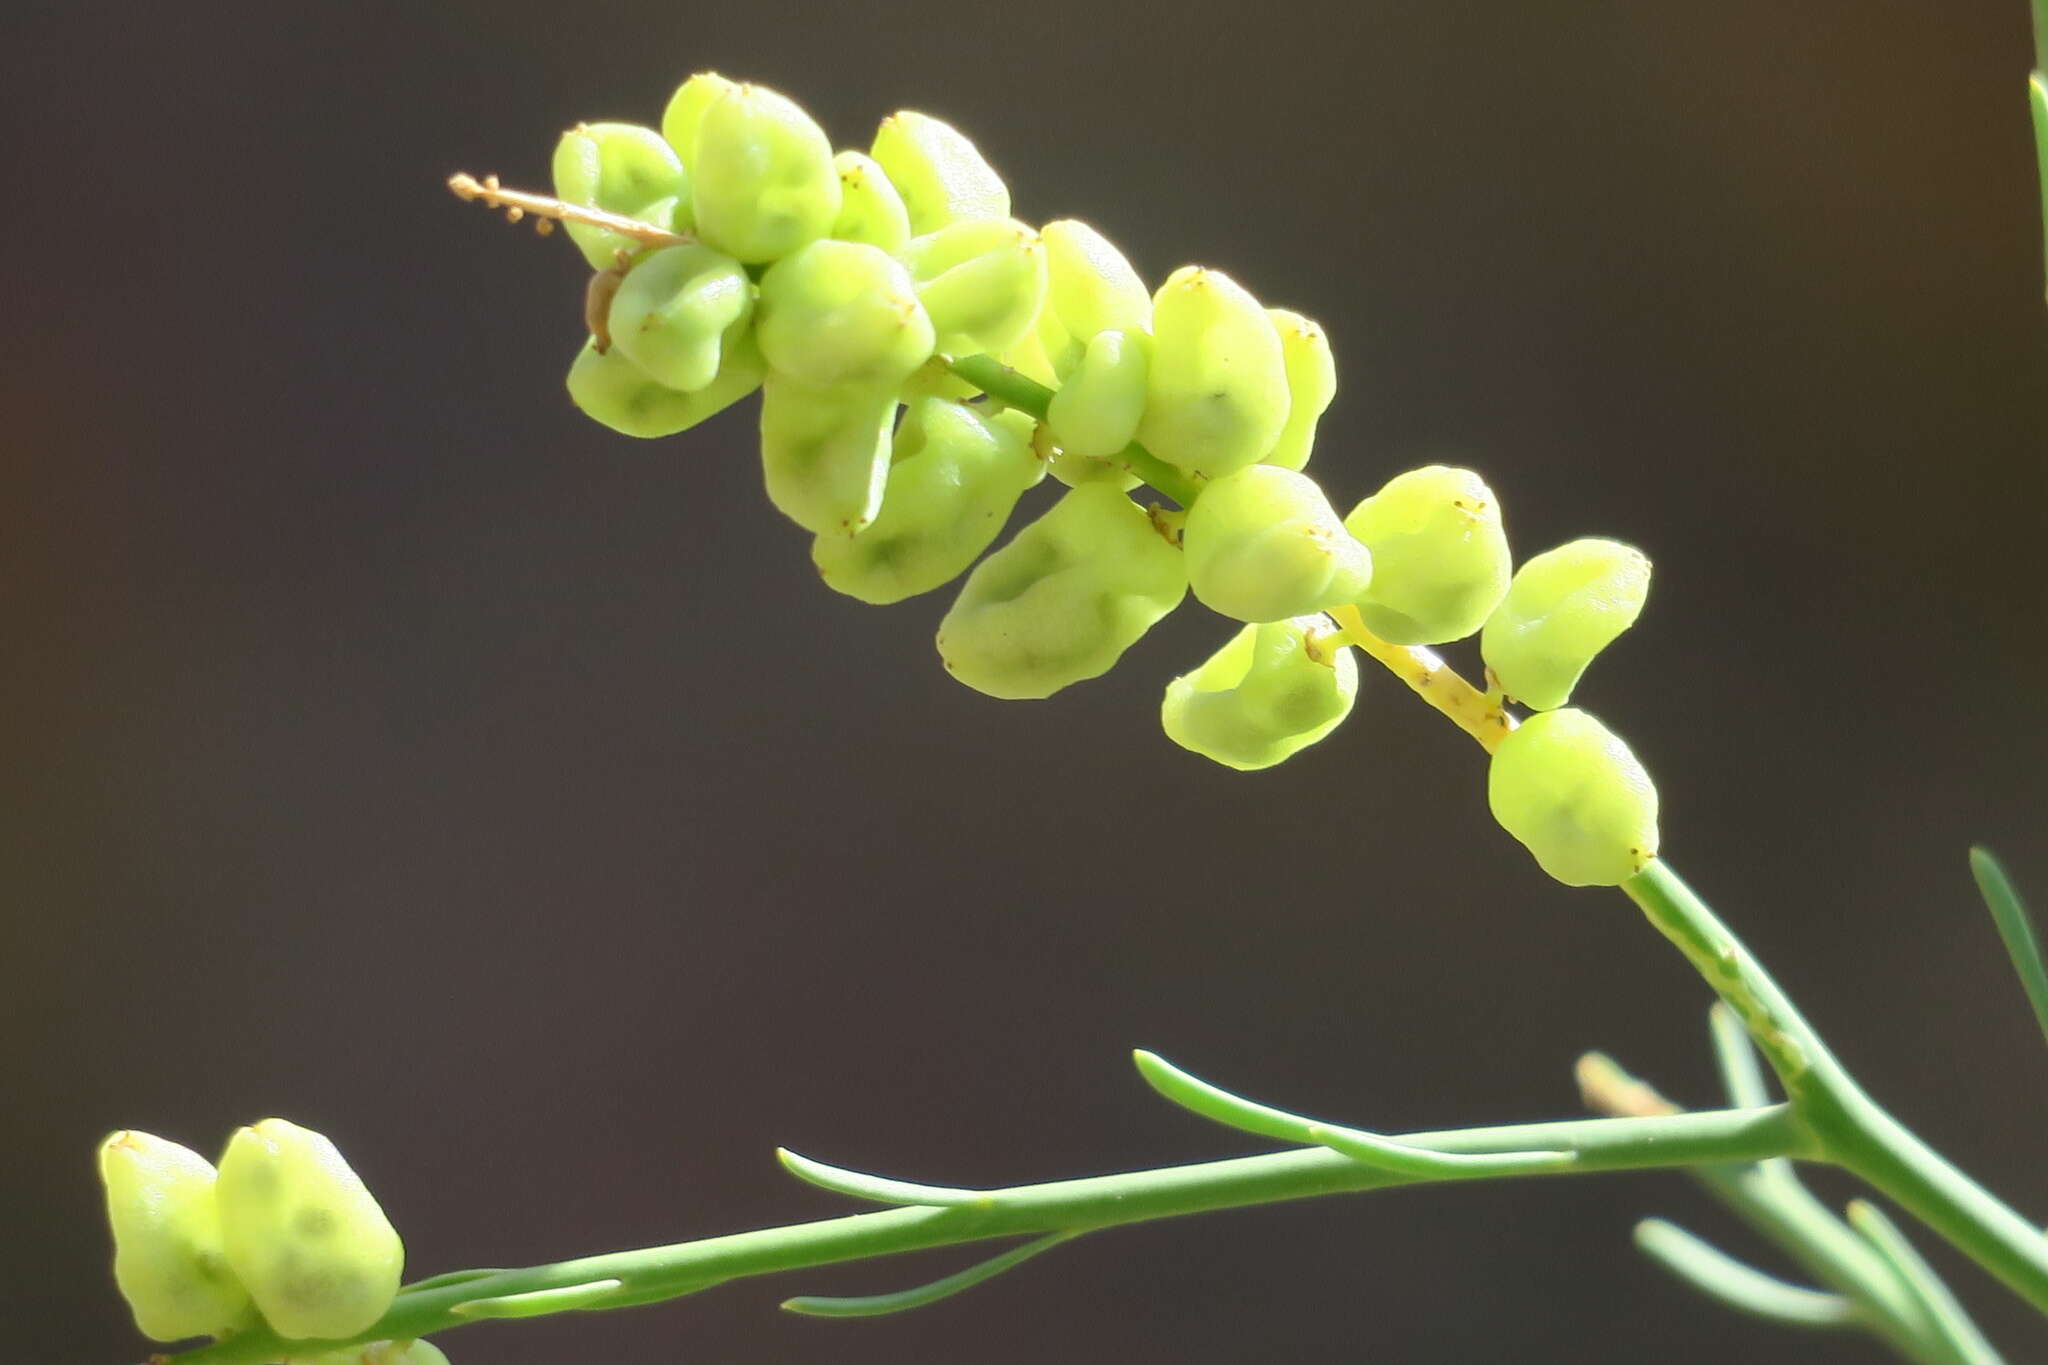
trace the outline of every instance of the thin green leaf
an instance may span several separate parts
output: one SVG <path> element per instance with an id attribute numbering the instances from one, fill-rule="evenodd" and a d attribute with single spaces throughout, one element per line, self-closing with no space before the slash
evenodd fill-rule
<path id="1" fill-rule="evenodd" d="M 488 1278 L 506 1272 L 501 1268 L 477 1268 L 447 1272 L 402 1286 L 399 1292 L 405 1294 L 450 1287 L 460 1284 Z"/>
<path id="2" fill-rule="evenodd" d="M 1987 849 L 1979 845 L 1969 850 L 1970 869 L 2045 1037 L 2048 1038 L 2048 968 L 2044 968 L 2041 948 L 2027 911 L 1999 860 Z"/>
<path id="3" fill-rule="evenodd" d="M 458 1317 L 474 1319 L 520 1319 L 606 1306 L 605 1301 L 616 1297 L 624 1285 L 619 1279 L 604 1279 L 581 1284 L 467 1301 L 454 1305 L 449 1311 Z"/>
<path id="4" fill-rule="evenodd" d="M 1930 1264 L 1915 1250 L 1895 1223 L 1877 1206 L 1865 1200 L 1853 1200 L 1847 1207 L 1848 1221 L 1887 1262 L 1924 1309 L 1934 1330 L 1966 1365 L 2002 1365 L 2002 1358 L 1984 1337 Z"/>
<path id="5" fill-rule="evenodd" d="M 996 1207 L 996 1197 L 990 1192 L 919 1184 L 866 1174 L 832 1166 L 802 1156 L 785 1148 L 777 1148 L 777 1160 L 797 1178 L 818 1187 L 854 1198 L 898 1206 L 964 1207 L 988 1209 Z"/>
<path id="6" fill-rule="evenodd" d="M 1250 1101 L 1202 1081 L 1150 1052 L 1139 1050 L 1133 1056 L 1142 1075 L 1163 1096 L 1199 1115 L 1230 1127 L 1287 1142 L 1326 1147 L 1365 1165 L 1423 1179 L 1534 1173 L 1564 1169 L 1577 1161 L 1576 1153 L 1556 1151 L 1454 1154 L 1411 1146 L 1370 1132 L 1323 1123 Z"/>
<path id="7" fill-rule="evenodd" d="M 1842 1329 L 1861 1325 L 1855 1306 L 1841 1295 L 1794 1286 L 1735 1259 L 1679 1226 L 1657 1218 L 1638 1223 L 1633 1237 L 1639 1250 L 1690 1286 L 1738 1311 L 1786 1325 L 1822 1329 Z"/>
<path id="8" fill-rule="evenodd" d="M 782 1302 L 782 1309 L 800 1315 L 835 1318 L 874 1317 L 906 1311 L 943 1300 L 980 1284 L 1076 1236 L 1076 1232 L 1061 1232 L 1047 1235 L 931 1283 L 895 1293 L 858 1297 L 831 1297 L 799 1296 Z"/>

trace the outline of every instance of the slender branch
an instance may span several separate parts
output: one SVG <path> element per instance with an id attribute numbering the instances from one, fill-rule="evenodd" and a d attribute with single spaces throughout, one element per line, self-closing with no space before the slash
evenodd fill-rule
<path id="1" fill-rule="evenodd" d="M 1323 1148 L 991 1191 L 988 1207 L 902 1208 L 514 1270 L 464 1281 L 448 1278 L 403 1292 L 381 1321 L 353 1340 L 319 1344 L 328 1352 L 360 1341 L 420 1337 L 470 1322 L 457 1305 L 618 1280 L 615 1297 L 590 1303 L 600 1309 L 681 1296 L 733 1279 L 1014 1236 L 1085 1231 L 1230 1208 L 1425 1183 L 1421 1178 L 1367 1166 Z M 1712 1111 L 1657 1118 L 1595 1119 L 1403 1135 L 1404 1145 L 1471 1154 L 1544 1150 L 1577 1152 L 1573 1172 L 1661 1169 L 1707 1162 L 1752 1161 L 1810 1149 L 1810 1140 L 1783 1106 L 1761 1110 Z M 168 1358 L 177 1365 L 254 1365 L 307 1351 L 264 1331 L 252 1331 Z"/>
<path id="2" fill-rule="evenodd" d="M 2048 1237 L 1945 1160 L 1873 1102 L 1832 1055 L 1812 1027 L 1748 950 L 1664 862 L 1659 861 L 1621 887 L 1661 932 L 1670 939 L 1743 1022 L 1800 1114 L 1812 1125 L 1830 1157 L 1880 1190 L 2043 1312 L 2048 1312 Z"/>
<path id="3" fill-rule="evenodd" d="M 494 174 L 480 180 L 459 171 L 446 182 L 452 193 L 466 201 L 480 201 L 490 208 L 505 210 L 508 221 L 515 222 L 530 215 L 537 219 L 537 229 L 552 221 L 570 222 L 608 230 L 653 246 L 685 245 L 694 239 L 643 221 L 590 206 L 573 204 L 551 196 L 504 188 Z"/>

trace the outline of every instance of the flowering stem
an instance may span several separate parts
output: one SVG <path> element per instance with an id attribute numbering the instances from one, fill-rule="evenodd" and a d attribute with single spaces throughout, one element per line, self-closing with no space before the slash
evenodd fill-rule
<path id="1" fill-rule="evenodd" d="M 382 1320 L 354 1341 L 417 1337 L 448 1330 L 485 1315 L 455 1311 L 464 1303 L 620 1281 L 610 1297 L 565 1296 L 558 1311 L 606 1309 L 675 1298 L 739 1278 L 994 1239 L 1100 1229 L 1195 1213 L 1446 1180 L 1489 1178 L 1485 1168 L 1421 1177 L 1366 1165 L 1325 1149 L 1302 1149 L 1252 1157 L 990 1191 L 984 1204 L 946 1208 L 908 1207 L 463 1278 L 440 1279 L 402 1292 Z M 1653 1169 L 1813 1155 L 1816 1147 L 1787 1105 L 1639 1118 L 1603 1118 L 1404 1135 L 1402 1144 L 1450 1154 L 1574 1151 L 1579 1160 L 1557 1173 Z M 260 1330 L 168 1357 L 176 1365 L 254 1365 L 312 1351 Z M 321 1342 L 311 1350 L 331 1351 L 353 1342 Z"/>

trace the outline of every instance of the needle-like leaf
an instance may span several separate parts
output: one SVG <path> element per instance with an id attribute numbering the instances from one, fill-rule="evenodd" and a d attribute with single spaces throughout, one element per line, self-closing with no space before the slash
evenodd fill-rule
<path id="1" fill-rule="evenodd" d="M 1738 1261 L 1683 1228 L 1658 1218 L 1638 1223 L 1633 1237 L 1638 1248 L 1682 1281 L 1735 1310 L 1788 1325 L 1813 1328 L 1846 1328 L 1860 1325 L 1855 1304 L 1840 1295 L 1795 1286 Z"/>
<path id="2" fill-rule="evenodd" d="M 944 1278 L 910 1289 L 888 1294 L 858 1297 L 831 1297 L 799 1296 L 782 1302 L 782 1309 L 805 1316 L 844 1318 L 882 1316 L 926 1306 L 972 1288 L 1076 1236 L 1076 1232 L 1060 1232 L 1044 1236 Z"/>
<path id="3" fill-rule="evenodd" d="M 2000 862 L 1989 850 L 1981 846 L 1971 848 L 1969 858 L 1972 875 L 1988 908 L 2045 1037 L 2048 1037 L 2048 968 L 2044 968 L 2041 948 L 2025 906 Z"/>
<path id="4" fill-rule="evenodd" d="M 994 1208 L 996 1204 L 995 1196 L 985 1191 L 923 1185 L 847 1170 L 810 1159 L 785 1148 L 777 1148 L 776 1158 L 789 1172 L 807 1183 L 854 1198 L 898 1206 Z"/>

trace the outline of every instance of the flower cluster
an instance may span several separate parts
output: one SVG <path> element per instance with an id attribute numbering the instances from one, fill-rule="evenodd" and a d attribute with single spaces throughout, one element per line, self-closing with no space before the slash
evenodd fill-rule
<path id="1" fill-rule="evenodd" d="M 263 1323 L 281 1337 L 306 1341 L 341 1341 L 365 1333 L 384 1315 L 397 1294 L 403 1260 L 401 1240 L 368 1190 L 327 1137 L 273 1117 L 235 1132 L 217 1168 L 184 1146 L 138 1131 L 115 1132 L 100 1147 L 99 1164 L 115 1246 L 114 1276 L 143 1334 L 159 1341 L 226 1335 Z M 294 1358 L 294 1365 L 447 1365 L 441 1353 L 426 1342 L 384 1343 Z"/>
<path id="2" fill-rule="evenodd" d="M 553 167 L 561 201 L 596 211 L 567 229 L 595 268 L 587 340 L 567 379 L 573 400 L 601 423 L 642 438 L 680 432 L 759 389 L 761 464 L 770 501 L 813 536 L 813 559 L 828 586 L 868 603 L 892 603 L 967 577 L 937 630 L 937 650 L 954 678 L 995 698 L 1041 698 L 1103 673 L 1188 595 L 1240 627 L 1214 656 L 1167 686 L 1161 722 L 1176 744 L 1239 770 L 1272 766 L 1330 733 L 1352 709 L 1358 679 L 1347 645 L 1431 646 L 1478 635 L 1495 704 L 1512 700 L 1547 714 L 1500 742 L 1489 788 L 1494 814 L 1557 878 L 1576 884 L 1620 882 L 1644 868 L 1657 850 L 1655 791 L 1626 746 L 1587 714 L 1562 709 L 1590 660 L 1634 620 L 1647 595 L 1649 561 L 1612 540 L 1581 539 L 1513 567 L 1497 498 L 1473 471 L 1434 466 L 1402 473 L 1341 517 L 1306 467 L 1337 377 L 1326 334 L 1301 314 L 1266 307 L 1223 272 L 1184 266 L 1153 291 L 1102 233 L 1071 219 L 1035 229 L 1012 217 L 1009 190 L 968 138 L 937 118 L 906 111 L 884 120 L 868 151 L 837 151 L 803 109 L 776 92 L 703 73 L 678 89 L 657 128 L 615 123 L 582 125 L 562 136 Z M 1049 473 L 1068 488 L 1048 509 L 984 559 L 1027 490 Z M 1128 495 L 1144 480 L 1182 505 L 1141 504 Z"/>

